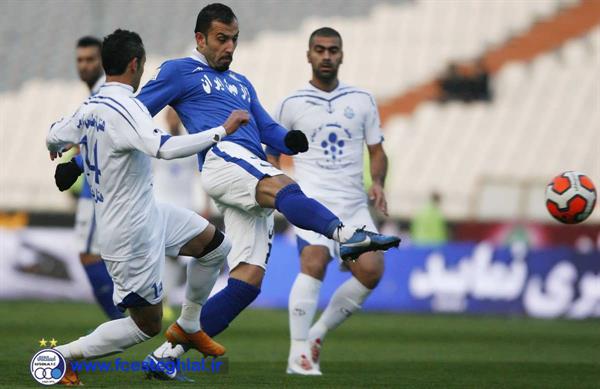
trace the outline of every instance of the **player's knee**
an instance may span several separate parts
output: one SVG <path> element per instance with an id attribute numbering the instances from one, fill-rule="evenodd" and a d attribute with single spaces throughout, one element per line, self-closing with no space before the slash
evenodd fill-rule
<path id="1" fill-rule="evenodd" d="M 323 280 L 326 272 L 327 262 L 328 264 L 328 258 L 318 255 L 303 255 L 301 261 L 301 272 L 310 276 L 316 279 Z"/>
<path id="2" fill-rule="evenodd" d="M 374 289 L 378 284 L 382 277 L 384 272 L 384 267 L 383 260 L 371 261 L 366 261 L 361 264 L 359 259 L 359 266 L 353 272 L 355 277 L 366 287 L 370 289 Z"/>
<path id="3" fill-rule="evenodd" d="M 162 318 L 158 317 L 154 317 L 150 318 L 145 318 L 141 320 L 134 320 L 139 329 L 143 332 L 150 337 L 153 337 L 161 333 L 162 327 Z"/>

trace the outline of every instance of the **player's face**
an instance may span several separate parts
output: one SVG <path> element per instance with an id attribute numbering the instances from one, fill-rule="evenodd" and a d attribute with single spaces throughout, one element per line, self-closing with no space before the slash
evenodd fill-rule
<path id="1" fill-rule="evenodd" d="M 132 86 L 136 92 L 139 87 L 144 70 L 145 60 L 146 62 L 146 58 L 144 55 L 141 60 L 134 58 L 130 63 L 132 74 Z"/>
<path id="2" fill-rule="evenodd" d="M 308 62 L 311 64 L 313 73 L 316 78 L 325 81 L 336 80 L 339 67 L 343 59 L 343 54 L 340 40 L 336 37 L 321 37 L 317 36 L 312 39 L 311 45 L 307 53 Z"/>
<path id="3" fill-rule="evenodd" d="M 233 58 L 233 54 L 236 48 L 239 32 L 238 23 L 235 19 L 231 24 L 227 24 L 217 21 L 213 21 L 206 37 L 201 33 L 196 33 L 196 37 L 198 49 L 206 58 L 210 66 L 216 70 L 220 71 L 224 71 L 228 70 Z"/>
<path id="4" fill-rule="evenodd" d="M 100 49 L 94 45 L 89 47 L 80 47 L 76 49 L 76 55 L 77 69 L 80 79 L 90 85 L 96 82 L 102 74 L 102 65 Z"/>

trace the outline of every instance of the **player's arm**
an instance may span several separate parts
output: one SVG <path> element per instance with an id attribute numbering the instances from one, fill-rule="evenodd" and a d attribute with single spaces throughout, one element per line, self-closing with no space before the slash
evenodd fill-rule
<path id="1" fill-rule="evenodd" d="M 78 127 L 78 117 L 77 112 L 69 118 L 63 118 L 51 125 L 46 138 L 46 146 L 50 153 L 51 160 L 62 156 L 62 153 L 70 149 L 73 145 L 78 143 L 80 139 L 81 133 L 80 129 Z"/>
<path id="2" fill-rule="evenodd" d="M 290 109 L 285 109 L 285 103 L 288 99 L 284 99 L 277 107 L 273 115 L 273 119 L 280 124 L 285 128 L 294 130 L 292 121 Z M 277 168 L 280 168 L 280 159 L 281 153 L 273 147 L 267 145 L 265 151 L 267 157 L 267 161 Z"/>
<path id="3" fill-rule="evenodd" d="M 187 157 L 198 153 L 214 145 L 225 136 L 234 132 L 249 121 L 249 115 L 247 111 L 238 110 L 231 113 L 229 117 L 222 126 L 214 128 L 194 134 L 171 136 L 164 131 L 155 127 L 149 112 L 143 106 L 137 105 L 137 102 L 133 102 L 137 107 L 132 107 L 133 116 L 136 126 L 127 128 L 128 123 L 123 120 L 123 129 L 113 135 L 114 142 L 118 149 L 127 150 L 136 149 L 152 157 L 163 159 L 173 159 Z"/>
<path id="4" fill-rule="evenodd" d="M 293 130 L 289 131 L 273 120 L 266 110 L 262 106 L 259 101 L 255 91 L 251 84 L 248 82 L 249 89 L 251 97 L 251 111 L 259 129 L 261 142 L 281 153 L 289 155 L 293 155 L 308 150 L 308 141 L 306 137 L 301 131 Z"/>
<path id="5" fill-rule="evenodd" d="M 369 154 L 370 164 L 370 172 L 372 181 L 372 185 L 369 191 L 369 198 L 374 204 L 376 208 L 388 217 L 387 204 L 384 191 L 385 179 L 387 174 L 388 164 L 388 160 L 381 142 L 377 144 L 367 146 Z"/>
<path id="6" fill-rule="evenodd" d="M 183 89 L 182 80 L 177 71 L 177 63 L 173 61 L 167 61 L 161 65 L 154 77 L 143 86 L 137 97 L 149 111 L 153 117 L 166 106 L 171 104 L 181 96 Z"/>
<path id="7" fill-rule="evenodd" d="M 249 122 L 249 112 L 242 110 L 234 110 L 223 125 L 209 130 L 194 134 L 175 136 L 166 135 L 166 139 L 163 144 L 162 140 L 156 156 L 161 159 L 172 159 L 190 156 L 202 151 L 220 141 L 224 136 L 232 134 L 240 127 Z"/>
<path id="8" fill-rule="evenodd" d="M 376 208 L 386 216 L 388 216 L 387 203 L 384 191 L 385 179 L 387 175 L 388 165 L 388 161 L 387 156 L 383 148 L 382 143 L 384 139 L 380 124 L 379 113 L 374 99 L 370 95 L 370 108 L 367 114 L 365 122 L 365 140 L 367 144 L 370 162 L 370 172 L 372 180 L 372 185 L 368 193 L 369 198 L 373 203 Z"/>

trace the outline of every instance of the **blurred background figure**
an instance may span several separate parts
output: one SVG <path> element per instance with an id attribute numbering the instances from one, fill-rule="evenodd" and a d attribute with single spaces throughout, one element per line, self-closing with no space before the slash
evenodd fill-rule
<path id="1" fill-rule="evenodd" d="M 416 245 L 439 245 L 447 242 L 449 237 L 448 226 L 441 207 L 441 195 L 437 192 L 433 192 L 430 197 L 428 202 L 418 211 L 412 221 L 410 230 L 412 242 Z"/>

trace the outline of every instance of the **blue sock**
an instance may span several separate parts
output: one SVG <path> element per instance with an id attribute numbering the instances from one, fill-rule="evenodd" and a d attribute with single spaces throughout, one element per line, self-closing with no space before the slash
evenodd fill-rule
<path id="1" fill-rule="evenodd" d="M 214 337 L 226 329 L 231 321 L 241 313 L 249 304 L 253 302 L 260 293 L 260 289 L 243 281 L 233 278 L 229 278 L 227 286 L 209 299 L 207 301 L 202 308 L 200 320 L 202 329 L 209 336 Z"/>
<path id="2" fill-rule="evenodd" d="M 298 184 L 290 184 L 280 190 L 275 197 L 275 206 L 286 218 L 292 224 L 302 229 L 311 230 L 326 236 L 332 238 L 336 229 L 341 223 L 340 219 L 319 202 L 305 195 Z"/>
<path id="3" fill-rule="evenodd" d="M 95 298 L 107 316 L 112 320 L 122 318 L 125 316 L 121 313 L 113 303 L 113 282 L 109 274 L 103 261 L 101 260 L 98 262 L 83 266 L 92 287 Z"/>

